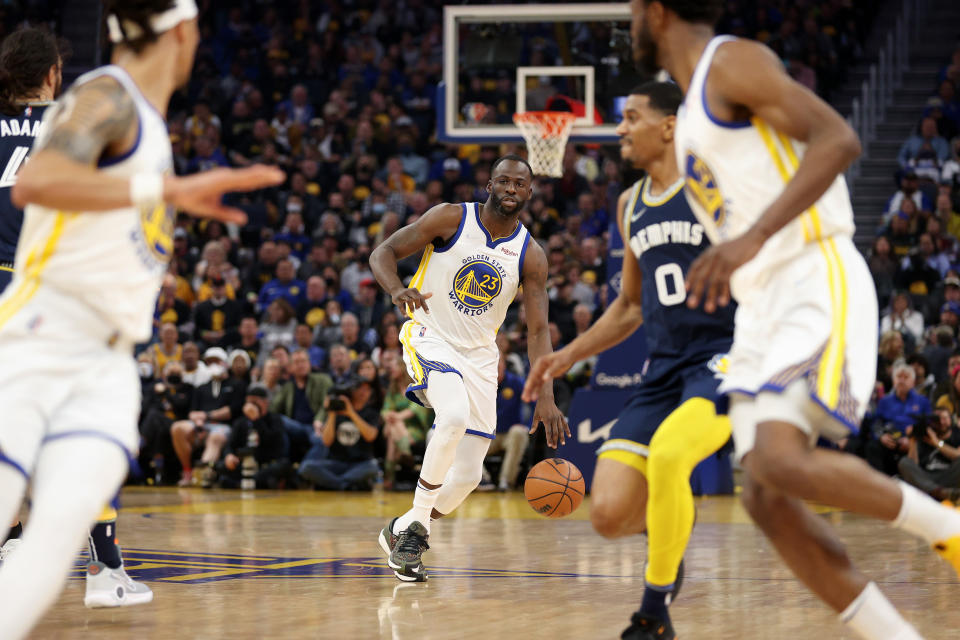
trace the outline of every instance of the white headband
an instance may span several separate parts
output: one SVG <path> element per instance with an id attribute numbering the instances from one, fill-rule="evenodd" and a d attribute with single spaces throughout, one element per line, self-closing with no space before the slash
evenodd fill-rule
<path id="1" fill-rule="evenodd" d="M 171 29 L 181 22 L 191 20 L 198 15 L 198 9 L 194 0 L 175 0 L 175 6 L 165 12 L 154 15 L 150 19 L 151 29 L 158 35 Z M 124 21 L 122 31 L 120 21 L 115 14 L 111 14 L 106 18 L 111 42 L 120 43 L 126 40 L 134 40 L 142 35 L 142 29 L 135 23 L 129 20 Z"/>

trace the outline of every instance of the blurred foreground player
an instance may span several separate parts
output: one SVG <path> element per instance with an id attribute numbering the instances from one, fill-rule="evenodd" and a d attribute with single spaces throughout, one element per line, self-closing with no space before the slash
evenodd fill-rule
<path id="1" fill-rule="evenodd" d="M 395 232 L 372 253 L 369 263 L 375 276 L 397 305 L 411 317 L 400 330 L 404 361 L 414 382 L 407 390 L 409 399 L 435 409 L 435 431 L 426 449 L 411 510 L 388 523 L 378 539 L 398 580 L 423 582 L 428 577 L 421 561 L 433 519 L 451 513 L 481 482 L 484 458 L 495 435 L 499 350 L 494 340 L 509 308 L 522 284 L 528 331 L 528 353 L 531 363 L 551 352 L 547 319 L 548 301 L 546 287 L 547 263 L 545 254 L 518 219 L 531 194 L 533 177 L 529 164 L 518 156 L 505 156 L 492 163 L 486 203 L 437 204 L 414 223 Z M 553 448 L 570 434 L 566 421 L 554 403 L 552 380 L 542 388 L 534 414 L 532 432 L 543 421 L 548 443 Z M 420 265 L 408 287 L 397 276 L 397 261 L 423 249 Z"/>
<path id="2" fill-rule="evenodd" d="M 688 309 L 683 281 L 690 264 L 710 243 L 682 193 L 683 182 L 676 165 L 673 144 L 676 112 L 684 97 L 674 83 L 650 82 L 632 91 L 625 104 L 623 119 L 618 127 L 622 159 L 649 174 L 620 196 L 617 219 L 625 247 L 620 294 L 591 328 L 561 350 L 544 357 L 533 366 L 523 396 L 528 402 L 536 397 L 536 389 L 550 379 L 563 375 L 574 363 L 616 346 L 643 325 L 649 355 L 641 385 L 620 414 L 606 442 L 600 447 L 591 490 L 591 520 L 596 531 L 609 538 L 648 532 L 648 549 L 645 590 L 642 604 L 622 637 L 626 639 L 675 638 L 667 607 L 682 578 L 681 562 L 694 524 L 694 502 L 689 480 L 695 465 L 724 445 L 732 433 L 728 417 L 716 415 L 714 400 L 725 356 L 733 338 L 733 307 L 714 314 Z"/>
<path id="3" fill-rule="evenodd" d="M 690 204 L 715 244 L 696 260 L 687 276 L 688 305 L 712 312 L 735 298 L 739 304 L 728 372 L 719 390 L 729 395 L 731 421 L 737 453 L 745 470 L 743 504 L 796 576 L 841 616 L 852 631 L 869 640 L 907 640 L 921 637 L 887 600 L 875 583 L 855 569 L 832 529 L 802 502 L 811 500 L 886 521 L 925 540 L 960 571 L 960 515 L 908 485 L 877 473 L 852 455 L 814 446 L 820 436 L 837 441 L 857 432 L 874 385 L 877 350 L 877 301 L 869 270 L 853 243 L 853 213 L 842 172 L 860 152 L 859 140 L 845 121 L 828 105 L 789 76 L 776 56 L 762 44 L 726 36 L 714 37 L 713 26 L 721 11 L 721 0 L 634 0 L 632 31 L 636 57 L 649 71 L 663 66 L 687 93 L 677 118 L 676 150 Z"/>
<path id="4" fill-rule="evenodd" d="M 60 93 L 62 62 L 61 44 L 48 32 L 34 28 L 23 28 L 8 36 L 0 49 L 0 163 L 3 169 L 0 185 L 0 294 L 9 286 L 14 270 L 14 257 L 23 219 L 23 211 L 11 204 L 10 193 L 18 172 L 25 164 L 39 130 L 44 111 Z M 86 582 L 85 604 L 90 607 L 123 606 L 145 603 L 152 600 L 153 594 L 147 585 L 132 580 L 123 569 L 121 554 L 116 541 L 116 510 L 111 506 L 106 506 L 88 536 L 90 557 Z M 22 543 L 22 525 L 16 517 L 0 550 L 0 562 Z"/>
<path id="5" fill-rule="evenodd" d="M 252 190 L 281 182 L 280 171 L 259 166 L 242 171 L 220 170 L 183 178 L 173 177 L 171 149 L 163 116 L 173 90 L 187 81 L 199 37 L 194 0 L 143 0 L 107 5 L 108 24 L 115 47 L 113 63 L 83 76 L 45 116 L 31 159 L 19 172 L 12 191 L 13 204 L 25 208 L 23 228 L 16 250 L 14 279 L 0 301 L 0 405 L 5 413 L 0 430 L 0 519 L 10 521 L 20 504 L 28 479 L 32 480 L 33 507 L 21 547 L 0 568 L 0 602 L 12 615 L 3 617 L 4 638 L 24 637 L 59 593 L 85 532 L 122 482 L 138 440 L 139 380 L 131 348 L 150 337 L 157 293 L 172 250 L 173 212 L 166 203 L 200 216 L 241 223 L 244 215 L 219 203 L 224 192 Z"/>

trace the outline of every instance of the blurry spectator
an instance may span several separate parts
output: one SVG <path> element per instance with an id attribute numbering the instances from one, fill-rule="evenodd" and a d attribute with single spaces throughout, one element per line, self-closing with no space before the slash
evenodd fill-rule
<path id="1" fill-rule="evenodd" d="M 231 345 L 231 349 L 244 351 L 249 356 L 252 366 L 256 366 L 259 362 L 258 358 L 260 352 L 261 346 L 259 338 L 259 324 L 256 318 L 252 316 L 244 316 L 240 321 L 238 332 L 239 338 L 236 342 Z"/>
<path id="2" fill-rule="evenodd" d="M 293 344 L 295 328 L 297 323 L 293 308 L 285 298 L 277 298 L 267 308 L 267 320 L 260 326 L 260 353 L 257 358 L 260 362 L 278 346 L 288 347 Z"/>
<path id="3" fill-rule="evenodd" d="M 346 312 L 341 316 L 340 323 L 340 334 L 339 343 L 343 345 L 348 351 L 352 360 L 362 355 L 369 356 L 371 349 L 371 345 L 363 339 L 360 330 L 360 326 L 356 316 L 350 312 Z"/>
<path id="4" fill-rule="evenodd" d="M 316 445 L 300 464 L 299 475 L 317 488 L 339 490 L 352 489 L 371 490 L 379 470 L 373 451 L 373 444 L 380 432 L 380 407 L 371 403 L 372 387 L 369 381 L 355 377 L 338 385 L 325 400 L 326 417 L 316 432 L 327 451 Z"/>
<path id="5" fill-rule="evenodd" d="M 291 252 L 299 260 L 303 260 L 310 248 L 310 239 L 305 233 L 305 227 L 301 213 L 302 203 L 299 196 L 289 196 L 287 203 L 287 213 L 284 226 L 279 233 L 274 236 L 274 242 L 286 242 L 291 248 Z M 292 209 L 290 205 L 296 205 Z M 279 276 L 279 264 L 278 266 L 278 278 Z"/>
<path id="6" fill-rule="evenodd" d="M 951 156 L 943 165 L 941 171 L 940 183 L 949 185 L 954 189 L 960 188 L 960 138 L 952 141 L 952 152 Z"/>
<path id="7" fill-rule="evenodd" d="M 300 460 L 310 448 L 312 435 L 315 428 L 320 426 L 324 417 L 323 408 L 325 399 L 333 383 L 330 377 L 321 373 L 312 373 L 308 352 L 299 348 L 291 356 L 291 379 L 278 389 L 270 402 L 271 410 L 280 415 L 290 443 L 291 459 Z"/>
<path id="8" fill-rule="evenodd" d="M 413 180 L 415 187 L 422 187 L 426 183 L 430 168 L 427 159 L 416 153 L 413 137 L 408 133 L 401 133 L 397 138 L 397 155 L 402 167 L 402 173 L 409 175 Z M 414 189 L 401 188 L 391 183 L 391 188 L 402 191 L 411 191 Z M 388 176 L 393 176 L 396 172 L 390 170 L 390 161 L 388 161 Z"/>
<path id="9" fill-rule="evenodd" d="M 926 194 L 919 190 L 919 180 L 916 172 L 912 170 L 908 170 L 902 177 L 900 182 L 901 188 L 892 196 L 888 202 L 885 215 L 884 224 L 889 224 L 892 218 L 897 212 L 902 210 L 903 201 L 907 199 L 912 200 L 918 211 L 931 211 L 933 207 Z"/>
<path id="10" fill-rule="evenodd" d="M 916 235 L 910 231 L 910 216 L 902 211 L 898 211 L 891 217 L 886 237 L 892 247 L 894 257 L 899 260 L 908 254 L 915 245 L 916 241 Z"/>
<path id="11" fill-rule="evenodd" d="M 303 84 L 298 84 L 291 89 L 289 99 L 281 103 L 277 109 L 284 109 L 294 123 L 295 122 L 306 128 L 314 116 L 313 106 L 309 102 L 307 89 Z"/>
<path id="12" fill-rule="evenodd" d="M 941 307 L 940 314 L 940 321 L 941 325 L 949 327 L 953 332 L 955 339 L 958 335 L 958 327 L 960 327 L 960 303 L 954 302 L 947 302 Z"/>
<path id="13" fill-rule="evenodd" d="M 939 383 L 948 378 L 948 361 L 955 347 L 955 343 L 952 328 L 937 326 L 932 333 L 932 339 L 923 351 L 923 355 L 928 362 L 930 372 Z M 937 396 L 932 396 L 933 400 Z"/>
<path id="14" fill-rule="evenodd" d="M 354 259 L 343 270 L 340 277 L 341 287 L 349 293 L 351 300 L 355 300 L 359 294 L 360 283 L 365 280 L 374 278 L 369 266 L 370 249 L 368 245 L 363 245 L 358 247 Z"/>
<path id="15" fill-rule="evenodd" d="M 162 371 L 168 362 L 175 361 L 181 361 L 183 356 L 183 347 L 178 342 L 178 334 L 177 327 L 172 323 L 168 322 L 161 325 L 159 333 L 159 342 L 152 344 L 149 349 L 154 366 L 156 371 Z"/>
<path id="16" fill-rule="evenodd" d="M 399 340 L 399 322 L 394 314 L 383 315 L 380 324 L 380 328 L 378 332 L 378 341 L 371 353 L 371 357 L 375 364 L 380 367 L 384 366 L 384 355 L 389 352 L 393 352 L 400 357 L 402 350 L 402 346 Z"/>
<path id="17" fill-rule="evenodd" d="M 230 163 L 217 146 L 214 137 L 210 135 L 201 135 L 195 142 L 194 157 L 187 163 L 187 173 L 197 173 L 210 170 L 219 167 L 228 167 Z"/>
<path id="18" fill-rule="evenodd" d="M 274 279 L 278 260 L 277 245 L 272 241 L 265 241 L 261 244 L 257 254 L 257 259 L 251 264 L 244 280 L 245 288 L 256 292 L 260 292 L 262 288 Z"/>
<path id="19" fill-rule="evenodd" d="M 595 274 L 597 282 L 602 282 L 606 280 L 606 269 L 605 260 L 601 254 L 600 241 L 594 237 L 587 237 L 582 239 L 580 243 L 579 254 L 581 270 L 584 275 L 591 271 Z"/>
<path id="20" fill-rule="evenodd" d="M 529 437 L 529 428 L 525 425 L 522 413 L 523 405 L 521 395 L 525 379 L 507 370 L 506 359 L 501 357 L 498 366 L 498 387 L 496 435 L 488 451 L 488 455 L 504 454 L 499 473 L 497 488 L 503 492 L 515 487 L 521 461 L 528 445 Z M 488 476 L 484 467 L 484 477 Z"/>
<path id="21" fill-rule="evenodd" d="M 286 382 L 282 377 L 283 368 L 278 360 L 269 357 L 264 363 L 260 377 L 260 381 L 268 391 L 268 398 L 271 402 L 275 395 L 282 387 Z"/>
<path id="22" fill-rule="evenodd" d="M 606 231 L 609 224 L 609 216 L 605 209 L 597 207 L 595 199 L 592 193 L 587 192 L 579 195 L 577 199 L 577 213 L 581 218 L 580 232 L 583 237 L 599 236 Z"/>
<path id="23" fill-rule="evenodd" d="M 920 233 L 918 240 L 918 245 L 916 249 L 917 255 L 924 260 L 926 265 L 930 267 L 940 274 L 942 278 L 950 268 L 950 259 L 941 251 L 936 247 L 930 234 L 926 233 Z M 905 270 L 910 269 L 912 257 L 904 257 L 901 262 L 901 268 Z"/>
<path id="24" fill-rule="evenodd" d="M 295 330 L 294 343 L 294 348 L 305 351 L 308 355 L 311 369 L 319 371 L 326 359 L 326 353 L 324 349 L 313 344 L 313 332 L 308 324 L 298 324 Z"/>
<path id="25" fill-rule="evenodd" d="M 209 102 L 203 99 L 198 99 L 193 104 L 193 115 L 187 118 L 184 126 L 185 130 L 190 136 L 195 138 L 200 137 L 208 133 L 213 129 L 218 133 L 221 129 L 221 122 L 219 117 L 211 111 Z"/>
<path id="26" fill-rule="evenodd" d="M 351 376 L 351 358 L 348 350 L 344 345 L 338 343 L 330 347 L 329 352 L 329 374 L 335 385 L 341 384 Z"/>
<path id="27" fill-rule="evenodd" d="M 932 412 L 930 401 L 915 390 L 915 370 L 910 366 L 902 362 L 894 366 L 892 392 L 879 400 L 877 407 L 877 416 L 872 433 L 873 437 L 867 444 L 865 451 L 867 461 L 876 469 L 888 475 L 896 475 L 899 459 L 909 450 L 909 432 L 919 420 L 922 426 L 923 416 Z"/>
<path id="28" fill-rule="evenodd" d="M 166 274 L 163 279 L 154 316 L 154 326 L 157 330 L 164 323 L 172 323 L 180 331 L 189 332 L 191 328 L 190 324 L 191 318 L 190 307 L 185 301 L 177 297 L 176 293 L 177 287 L 177 280 L 172 274 Z"/>
<path id="29" fill-rule="evenodd" d="M 198 301 L 207 300 L 212 294 L 212 288 L 211 279 L 217 276 L 222 277 L 227 283 L 226 293 L 228 298 L 235 299 L 236 295 L 235 289 L 240 285 L 238 270 L 229 263 L 224 245 L 219 241 L 211 240 L 204 245 L 202 256 L 195 266 L 195 274 L 193 280 L 193 287 L 197 292 Z"/>
<path id="30" fill-rule="evenodd" d="M 937 195 L 936 205 L 934 216 L 941 221 L 945 230 L 953 237 L 954 241 L 960 240 L 960 214 L 954 210 L 949 193 L 942 193 Z"/>
<path id="31" fill-rule="evenodd" d="M 310 252 L 305 260 L 301 264 L 298 274 L 298 278 L 308 283 L 309 288 L 309 279 L 313 277 L 322 277 L 322 273 L 324 268 L 329 265 L 329 258 L 326 248 L 321 244 L 317 244 L 310 247 Z"/>
<path id="32" fill-rule="evenodd" d="M 237 338 L 236 332 L 241 320 L 241 308 L 239 303 L 227 298 L 226 281 L 218 275 L 211 278 L 212 294 L 210 298 L 198 304 L 195 309 L 194 322 L 198 337 L 208 346 L 225 346 L 236 342 Z"/>
<path id="33" fill-rule="evenodd" d="M 944 409 L 938 409 L 936 413 L 924 427 L 922 431 L 910 439 L 908 454 L 900 459 L 898 466 L 900 477 L 905 481 L 917 487 L 937 500 L 949 500 L 955 503 L 960 502 L 960 432 L 951 413 Z"/>
<path id="34" fill-rule="evenodd" d="M 291 260 L 285 259 L 278 262 L 276 268 L 276 278 L 270 281 L 261 288 L 258 299 L 258 303 L 261 309 L 265 309 L 276 300 L 281 299 L 285 300 L 292 309 L 299 305 L 304 298 L 306 284 L 295 278 L 295 269 Z"/>
<path id="35" fill-rule="evenodd" d="M 162 484 L 171 484 L 177 482 L 176 456 L 172 446 L 170 427 L 174 421 L 186 419 L 191 406 L 193 391 L 193 387 L 184 381 L 183 374 L 184 369 L 182 362 L 170 361 L 162 371 L 162 377 L 149 387 L 149 393 L 144 396 L 140 425 L 141 442 L 138 460 L 142 470 L 153 470 L 147 477 Z"/>
<path id="36" fill-rule="evenodd" d="M 883 385 L 885 390 L 889 391 L 892 386 L 892 370 L 895 363 L 904 358 L 904 338 L 900 332 L 891 330 L 881 334 L 878 349 L 878 363 L 877 378 Z"/>
<path id="37" fill-rule="evenodd" d="M 906 357 L 906 363 L 914 369 L 915 375 L 915 389 L 921 395 L 930 400 L 936 385 L 935 377 L 930 371 L 930 365 L 924 356 L 919 354 L 914 354 Z"/>
<path id="38" fill-rule="evenodd" d="M 357 296 L 355 300 L 352 312 L 357 318 L 363 332 L 380 327 L 380 322 L 386 310 L 382 300 L 379 295 L 380 289 L 373 277 L 360 280 Z"/>
<path id="39" fill-rule="evenodd" d="M 898 269 L 898 261 L 894 259 L 892 246 L 889 240 L 884 236 L 878 236 L 874 241 L 873 246 L 868 258 L 868 264 L 877 292 L 878 300 L 881 307 L 886 306 L 894 289 L 894 277 Z"/>
<path id="40" fill-rule="evenodd" d="M 194 387 L 198 387 L 207 383 L 210 379 L 211 375 L 205 363 L 200 360 L 200 353 L 198 345 L 193 342 L 186 342 L 183 346 L 183 359 L 184 371 L 183 373 L 184 381 Z"/>
<path id="41" fill-rule="evenodd" d="M 246 385 L 250 384 L 250 373 L 252 362 L 250 357 L 247 352 L 241 349 L 228 352 L 228 365 L 230 377 L 235 380 L 239 381 Z"/>
<path id="42" fill-rule="evenodd" d="M 204 352 L 204 359 L 211 377 L 210 381 L 198 387 L 193 395 L 188 419 L 175 421 L 171 427 L 172 442 L 183 471 L 179 485 L 186 486 L 199 482 L 208 482 L 208 470 L 218 460 L 230 434 L 230 423 L 240 414 L 245 390 L 242 383 L 229 380 L 226 366 L 227 356 L 225 351 L 217 346 Z M 204 445 L 200 460 L 202 477 L 195 480 L 192 474 L 194 450 L 200 444 Z"/>
<path id="43" fill-rule="evenodd" d="M 925 304 L 929 295 L 934 291 L 941 278 L 940 272 L 928 264 L 925 258 L 918 249 L 913 249 L 908 256 L 903 259 L 900 270 L 895 279 L 895 283 L 898 288 L 909 291 L 918 307 Z M 932 248 L 932 243 L 928 246 Z"/>
<path id="44" fill-rule="evenodd" d="M 387 386 L 381 414 L 384 426 L 383 432 L 387 445 L 384 466 L 384 490 L 394 489 L 397 468 L 412 468 L 414 461 L 413 456 L 422 453 L 425 445 L 426 433 L 430 427 L 431 412 L 419 404 L 412 401 L 406 396 L 406 389 L 412 382 L 402 361 L 394 358 L 387 369 Z"/>
<path id="45" fill-rule="evenodd" d="M 261 385 L 254 385 L 246 391 L 241 414 L 232 424 L 222 463 L 218 467 L 221 485 L 225 488 L 236 488 L 241 485 L 244 457 L 251 456 L 255 459 L 256 467 L 253 477 L 256 489 L 283 489 L 293 478 L 290 457 L 282 423 L 279 416 L 268 409 L 267 390 Z"/>
<path id="46" fill-rule="evenodd" d="M 915 134 L 910 136 L 902 145 L 898 154 L 898 160 L 902 168 L 906 168 L 911 165 L 911 161 L 915 161 L 921 151 L 925 149 L 932 150 L 935 154 L 939 164 L 945 163 L 950 157 L 949 145 L 945 139 L 938 135 L 936 122 L 933 118 L 927 117 L 921 121 L 919 135 Z"/>
<path id="47" fill-rule="evenodd" d="M 269 357 L 276 360 L 280 364 L 281 370 L 281 381 L 285 382 L 289 380 L 291 376 L 290 371 L 290 349 L 285 344 L 279 344 L 270 349 Z"/>
<path id="48" fill-rule="evenodd" d="M 568 343 L 575 335 L 575 325 L 573 321 L 573 311 L 578 302 L 573 298 L 574 284 L 565 278 L 556 287 L 555 295 L 549 302 L 549 316 L 552 322 L 559 328 L 563 343 Z"/>
<path id="49" fill-rule="evenodd" d="M 325 310 L 325 306 L 328 299 L 325 280 L 319 275 L 312 275 L 306 282 L 306 290 L 304 298 L 299 305 L 297 309 L 297 317 L 299 321 L 304 323 L 313 330 L 322 323 L 326 314 Z"/>

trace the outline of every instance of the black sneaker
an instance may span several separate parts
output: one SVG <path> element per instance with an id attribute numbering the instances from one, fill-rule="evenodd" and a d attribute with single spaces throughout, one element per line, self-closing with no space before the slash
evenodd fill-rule
<path id="1" fill-rule="evenodd" d="M 393 527 L 398 518 L 394 518 L 389 522 L 387 526 L 382 529 L 379 536 L 378 541 L 381 548 L 388 557 L 391 555 L 396 545 L 397 535 L 393 533 Z"/>
<path id="2" fill-rule="evenodd" d="M 393 569 L 397 578 L 406 582 L 426 582 L 427 574 L 421 562 L 422 552 L 430 548 L 427 542 L 428 535 L 424 526 L 419 521 L 413 521 L 409 527 L 396 536 L 395 543 L 388 559 L 388 566 Z"/>
<path id="3" fill-rule="evenodd" d="M 621 640 L 675 640 L 676 636 L 670 621 L 663 621 L 657 618 L 643 614 L 638 611 L 631 616 L 631 624 L 621 635 Z"/>

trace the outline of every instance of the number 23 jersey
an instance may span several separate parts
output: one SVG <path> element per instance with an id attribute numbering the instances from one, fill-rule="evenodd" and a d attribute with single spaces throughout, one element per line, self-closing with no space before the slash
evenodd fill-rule
<path id="1" fill-rule="evenodd" d="M 512 235 L 494 240 L 480 221 L 480 203 L 463 203 L 461 222 L 455 235 L 442 246 L 427 245 L 418 269 L 409 286 L 433 295 L 426 301 L 431 313 L 418 309 L 410 316 L 455 347 L 466 349 L 492 346 L 521 282 L 524 259 L 529 237 L 527 229 L 519 222 Z"/>
<path id="2" fill-rule="evenodd" d="M 649 192 L 649 177 L 635 183 L 624 212 L 623 227 L 626 240 L 642 271 L 642 294 L 643 324 L 650 362 L 646 377 L 652 378 L 681 361 L 697 362 L 728 351 L 733 335 L 735 305 L 731 304 L 711 314 L 699 309 L 690 309 L 686 304 L 685 277 L 692 263 L 710 244 L 703 227 L 697 220 L 682 192 L 683 180 L 679 180 L 661 195 L 653 198 Z"/>

